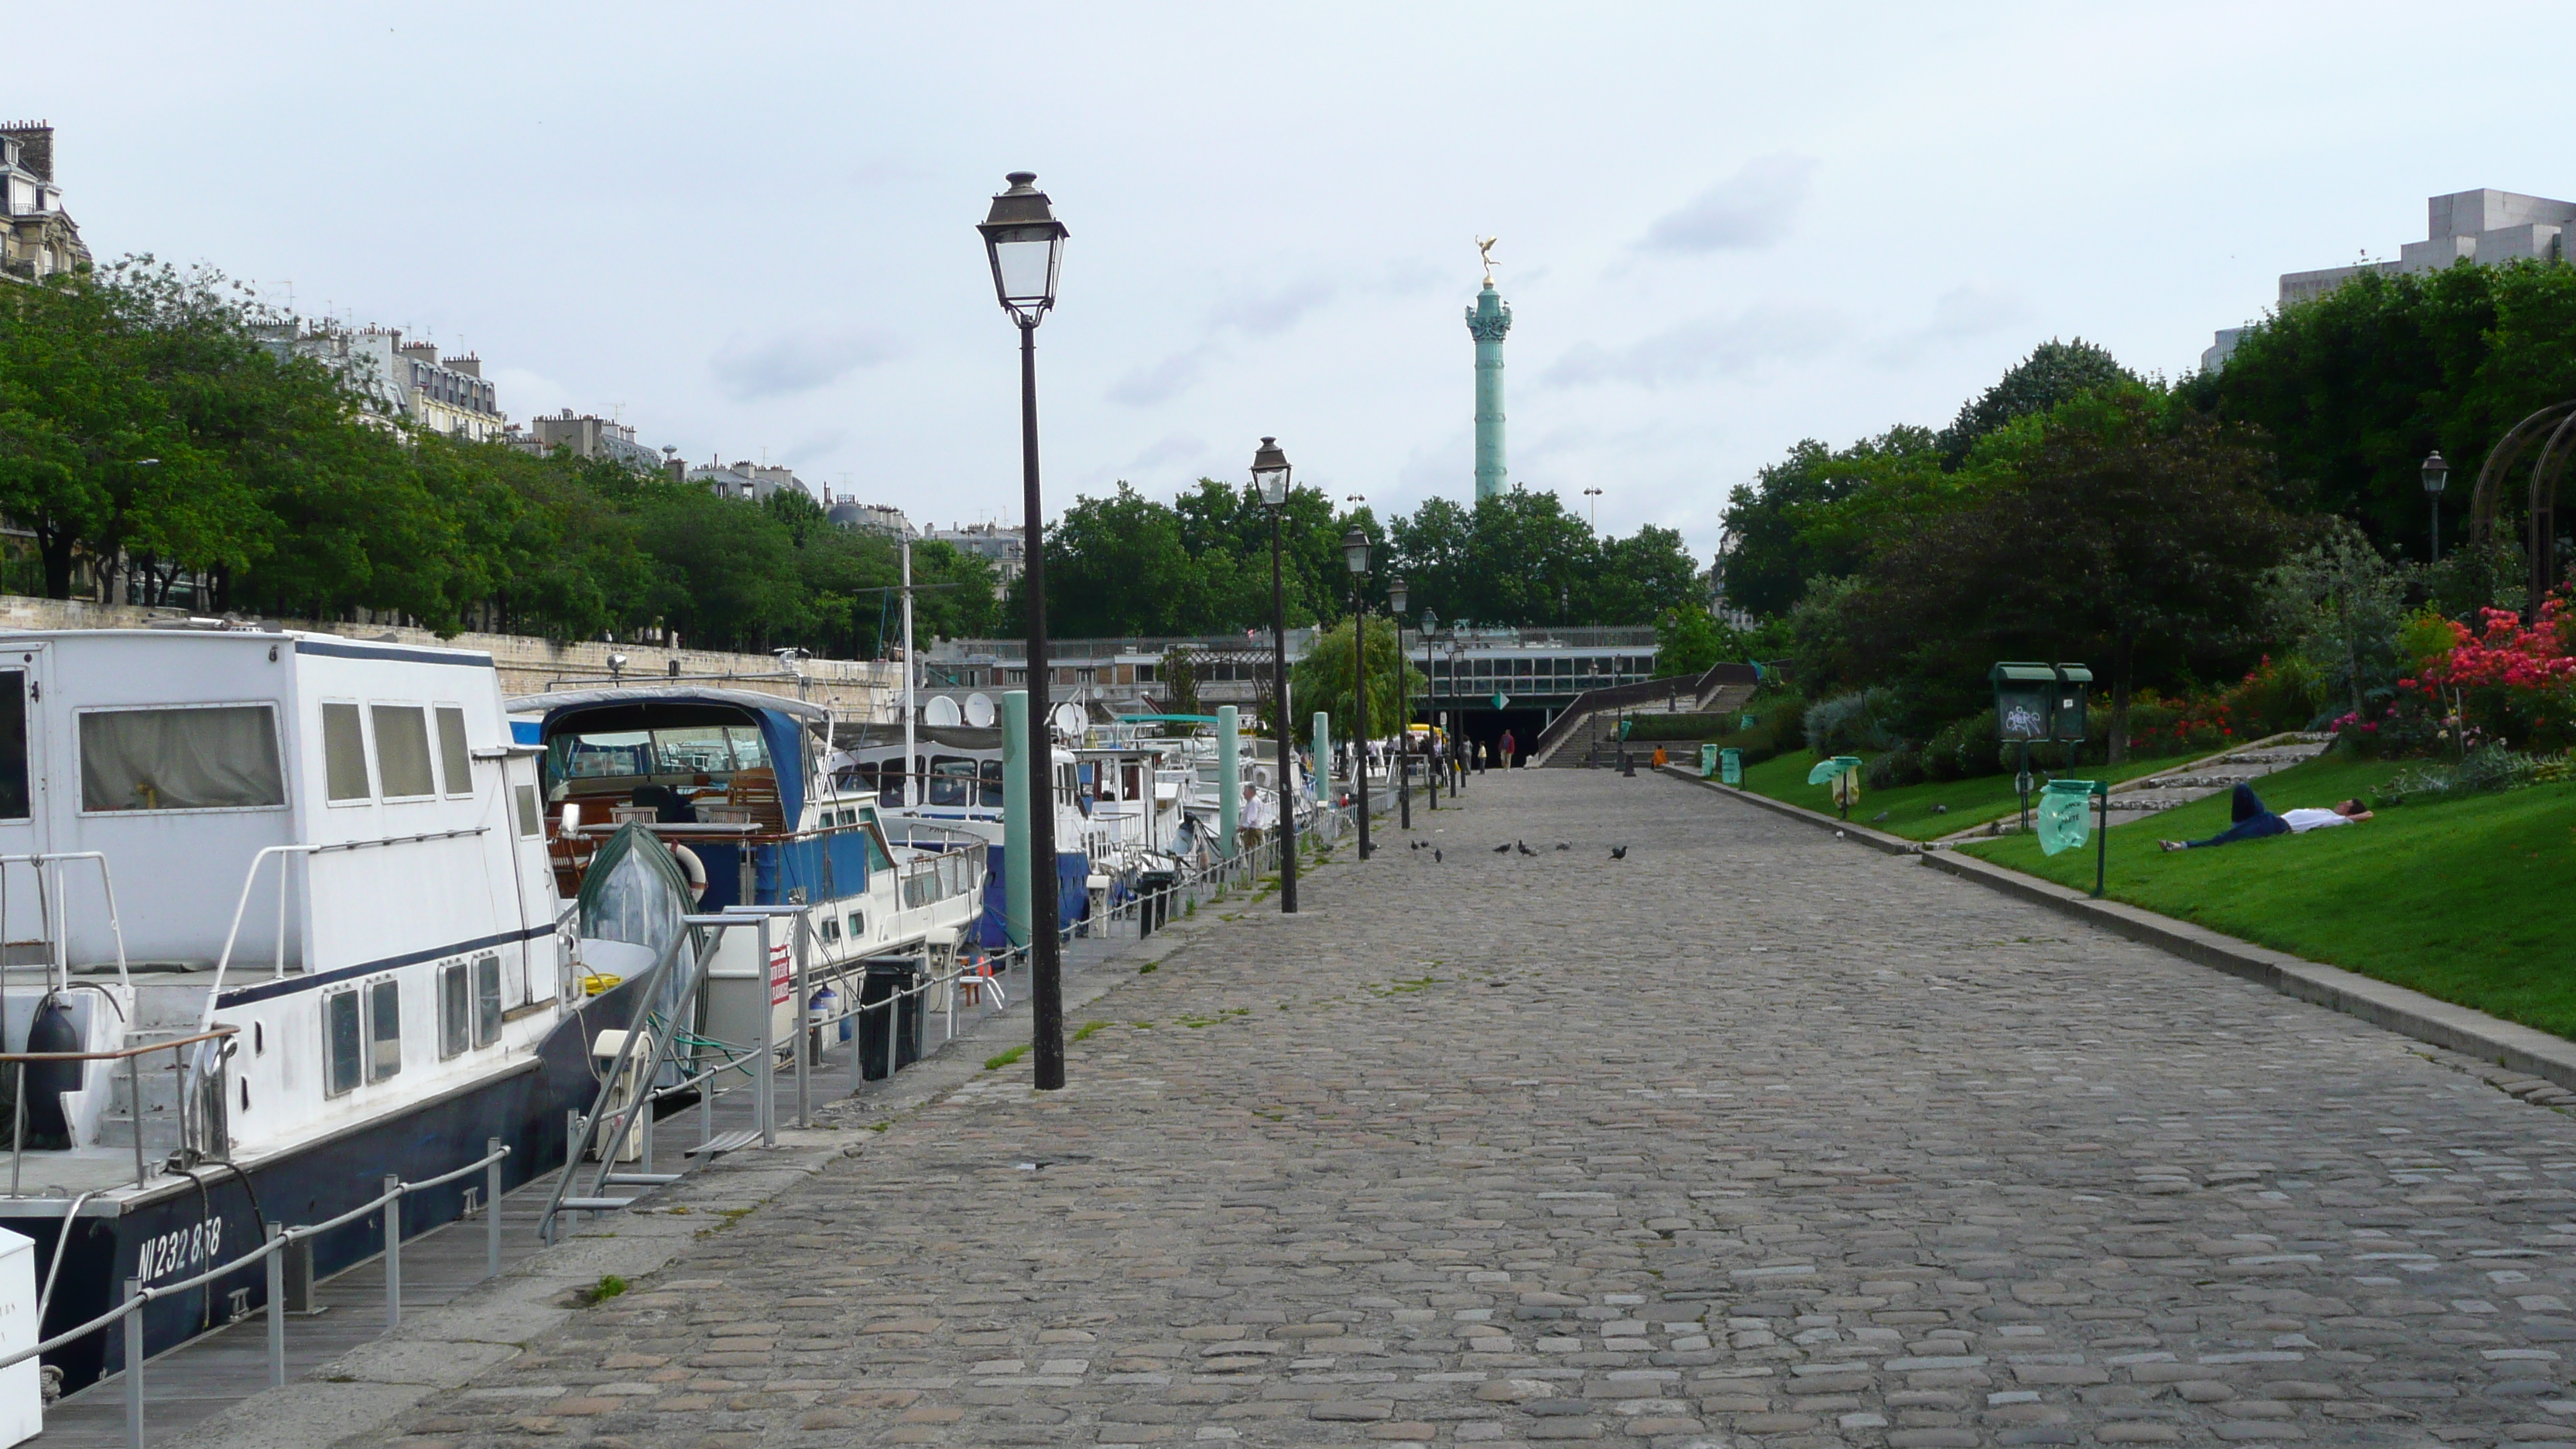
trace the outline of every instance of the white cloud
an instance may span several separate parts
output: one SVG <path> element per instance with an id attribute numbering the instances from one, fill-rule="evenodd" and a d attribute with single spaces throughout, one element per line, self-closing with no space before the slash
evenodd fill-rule
<path id="1" fill-rule="evenodd" d="M 1815 357 L 1838 340 L 1845 327 L 1839 315 L 1821 308 L 1764 304 L 1729 318 L 1701 318 L 1614 349 L 1587 342 L 1570 349 L 1542 374 L 1542 383 L 1559 387 L 1621 381 L 1649 388 L 1706 377 L 1738 376 Z"/>
<path id="2" fill-rule="evenodd" d="M 1136 407 L 1148 407 L 1170 400 L 1194 385 L 1203 373 L 1215 350 L 1214 343 L 1204 343 L 1131 371 L 1110 385 L 1106 395 L 1110 400 Z"/>
<path id="3" fill-rule="evenodd" d="M 729 343 L 711 359 L 711 366 L 723 391 L 739 402 L 792 396 L 819 388 L 855 370 L 884 363 L 900 355 L 900 346 L 878 330 L 855 326 L 831 331 L 799 330 L 756 340 L 738 339 Z"/>
<path id="4" fill-rule="evenodd" d="M 1805 195 L 1816 163 L 1811 159 L 1785 154 L 1756 158 L 1734 174 L 1651 224 L 1640 245 L 1646 250 L 1697 254 L 1715 251 L 1763 248 L 1786 234 Z"/>

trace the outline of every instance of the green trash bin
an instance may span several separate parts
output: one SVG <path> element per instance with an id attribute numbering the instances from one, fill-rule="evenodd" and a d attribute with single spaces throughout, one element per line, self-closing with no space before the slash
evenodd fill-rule
<path id="1" fill-rule="evenodd" d="M 1703 743 L 1700 748 L 1700 763 L 1699 767 L 1702 778 L 1710 778 L 1716 774 L 1718 767 L 1718 747 L 1712 744 Z"/>
<path id="2" fill-rule="evenodd" d="M 1719 750 L 1719 771 L 1722 782 L 1732 786 L 1741 786 L 1743 779 L 1742 752 L 1740 748 L 1729 747 Z"/>

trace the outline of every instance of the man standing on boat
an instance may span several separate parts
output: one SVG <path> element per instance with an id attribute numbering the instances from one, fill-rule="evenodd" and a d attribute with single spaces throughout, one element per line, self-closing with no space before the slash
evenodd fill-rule
<path id="1" fill-rule="evenodd" d="M 1243 786 L 1243 796 L 1238 815 L 1239 850 L 1247 855 L 1257 849 L 1270 826 L 1270 801 L 1254 781 L 1246 781 Z"/>

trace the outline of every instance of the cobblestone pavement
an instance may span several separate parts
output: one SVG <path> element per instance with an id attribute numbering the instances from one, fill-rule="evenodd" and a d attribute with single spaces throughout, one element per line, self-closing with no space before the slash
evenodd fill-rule
<path id="1" fill-rule="evenodd" d="M 2576 1337 L 2576 1121 L 2515 1099 L 2394 1037 L 1672 780 L 1553 771 L 1477 779 L 1460 811 L 1415 817 L 1446 858 L 1402 847 L 1310 876 L 1304 917 L 1251 908 L 1083 1013 L 1107 1024 L 1071 1049 L 1071 1090 L 1035 1095 L 1023 1061 L 902 1119 L 838 1164 L 404 1425 L 407 1445 L 524 1443 L 530 1434 L 618 1445 L 1619 1442 L 1665 1446 L 2531 1443 L 2576 1440 L 2565 1356 Z"/>

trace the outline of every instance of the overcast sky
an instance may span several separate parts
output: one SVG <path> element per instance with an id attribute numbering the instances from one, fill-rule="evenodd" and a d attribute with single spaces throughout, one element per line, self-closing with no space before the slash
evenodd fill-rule
<path id="1" fill-rule="evenodd" d="M 209 263 L 309 312 L 410 329 L 480 354 L 508 413 L 613 411 L 692 460 L 763 458 L 930 523 L 1019 516 L 1015 349 L 972 228 L 1007 169 L 1034 169 L 1072 233 L 1057 312 L 1038 337 L 1049 509 L 1123 479 L 1165 498 L 1201 474 L 1241 481 L 1259 435 L 1278 434 L 1307 483 L 1404 511 L 1433 494 L 1472 498 L 1472 350 L 1461 316 L 1479 284 L 1473 236 L 1498 233 L 1498 280 L 1517 317 L 1507 348 L 1511 476 L 1579 506 L 1596 486 L 1604 531 L 1673 525 L 1705 560 L 1728 489 L 1806 435 L 1841 443 L 1901 421 L 1936 426 L 2039 340 L 2084 335 L 2142 371 L 2186 372 L 2216 329 L 2259 314 L 2283 272 L 2387 255 L 2424 234 L 2427 195 L 2479 187 L 2576 196 L 2568 92 L 2502 60 L 2565 53 L 2576 8 L 2499 4 L 2452 24 L 2421 5 L 1899 5 L 1047 6 L 262 4 L 243 6 L 87 4 L 14 12 L 5 112 L 53 121 L 65 204 L 94 251 Z"/>

